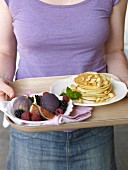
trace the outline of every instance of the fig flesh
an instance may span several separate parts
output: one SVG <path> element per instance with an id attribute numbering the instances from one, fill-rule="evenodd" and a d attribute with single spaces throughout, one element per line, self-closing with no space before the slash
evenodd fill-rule
<path id="1" fill-rule="evenodd" d="M 44 108 L 37 105 L 41 116 L 45 119 L 48 119 L 46 120 L 54 118 L 55 114 L 51 112 Z"/>
<path id="2" fill-rule="evenodd" d="M 32 114 L 38 114 L 39 116 L 40 113 L 37 105 L 36 104 L 32 104 L 29 110 Z"/>

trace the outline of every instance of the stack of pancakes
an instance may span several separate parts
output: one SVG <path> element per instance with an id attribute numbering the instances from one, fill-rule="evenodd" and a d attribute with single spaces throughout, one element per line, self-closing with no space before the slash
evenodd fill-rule
<path id="1" fill-rule="evenodd" d="M 86 73 L 79 74 L 74 80 L 74 81 L 76 85 L 71 84 L 70 88 L 74 91 L 80 92 L 82 95 L 82 100 L 78 100 L 82 103 L 84 99 L 85 100 L 90 101 L 98 103 L 101 102 L 105 102 L 110 98 L 114 97 L 115 95 L 112 91 L 112 86 L 110 82 L 110 78 L 107 76 L 106 75 L 94 72 L 84 72 Z"/>

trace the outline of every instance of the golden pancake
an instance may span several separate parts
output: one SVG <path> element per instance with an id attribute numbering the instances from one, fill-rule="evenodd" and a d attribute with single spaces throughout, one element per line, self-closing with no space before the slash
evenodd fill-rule
<path id="1" fill-rule="evenodd" d="M 70 87 L 73 91 L 76 91 L 81 93 L 82 94 L 82 98 L 81 99 L 88 101 L 99 102 L 103 102 L 109 99 L 110 98 L 114 97 L 115 95 L 112 91 L 112 87 L 111 85 L 110 78 L 107 76 L 101 73 L 91 72 L 87 72 L 80 74 L 74 78 L 74 83 L 75 81 L 76 86 L 72 84 Z M 79 100 L 82 102 L 84 101 Z"/>

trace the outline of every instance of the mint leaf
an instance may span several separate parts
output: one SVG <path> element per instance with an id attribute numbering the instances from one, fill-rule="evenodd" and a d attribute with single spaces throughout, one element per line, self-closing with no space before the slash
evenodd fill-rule
<path id="1" fill-rule="evenodd" d="M 72 100 L 74 100 L 78 99 L 82 97 L 82 94 L 78 92 L 73 92 L 71 96 L 70 96 Z"/>
<path id="2" fill-rule="evenodd" d="M 64 92 L 59 95 L 64 96 L 66 95 L 67 96 L 72 100 L 76 100 L 82 97 L 82 94 L 80 92 L 72 91 L 68 86 L 66 89 L 66 93 L 64 93 Z"/>
<path id="3" fill-rule="evenodd" d="M 71 96 L 72 96 L 72 92 L 73 92 L 68 86 L 66 89 L 66 93 L 68 97 Z"/>
<path id="4" fill-rule="evenodd" d="M 60 96 L 67 96 L 67 94 L 63 92 L 63 93 L 60 94 Z"/>

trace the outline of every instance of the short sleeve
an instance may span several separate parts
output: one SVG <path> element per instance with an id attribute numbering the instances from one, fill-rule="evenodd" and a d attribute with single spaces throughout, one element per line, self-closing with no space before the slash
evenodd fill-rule
<path id="1" fill-rule="evenodd" d="M 9 5 L 9 0 L 4 0 L 7 5 Z"/>
<path id="2" fill-rule="evenodd" d="M 119 1 L 120 0 L 113 0 L 113 5 L 116 5 Z"/>

